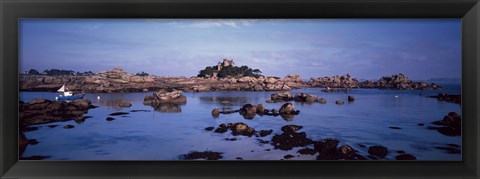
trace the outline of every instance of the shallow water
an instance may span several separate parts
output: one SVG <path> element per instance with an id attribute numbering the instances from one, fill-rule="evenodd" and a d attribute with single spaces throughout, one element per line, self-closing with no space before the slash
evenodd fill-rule
<path id="1" fill-rule="evenodd" d="M 39 143 L 35 145 L 29 145 L 22 157 L 38 155 L 50 157 L 45 160 L 178 160 L 180 155 L 195 151 L 210 151 L 223 152 L 223 160 L 234 160 L 238 157 L 248 160 L 282 160 L 284 155 L 291 154 L 295 156 L 292 160 L 315 159 L 315 156 L 298 154 L 299 147 L 289 151 L 275 150 L 271 144 L 261 144 L 258 139 L 270 141 L 274 134 L 280 134 L 282 125 L 292 124 L 304 126 L 299 132 L 306 132 L 308 137 L 314 140 L 333 138 L 340 140 L 340 145 L 348 144 L 365 156 L 368 155 L 368 146 L 381 145 L 390 149 L 386 160 L 395 159 L 397 150 L 402 150 L 417 157 L 418 160 L 461 160 L 461 154 L 450 154 L 435 147 L 451 144 L 461 145 L 461 136 L 445 136 L 434 130 L 426 129 L 430 122 L 441 119 L 449 112 L 453 111 L 461 114 L 461 107 L 457 104 L 437 101 L 437 99 L 425 97 L 442 92 L 460 94 L 460 86 L 453 85 L 442 91 L 410 91 L 367 89 L 356 89 L 348 93 L 324 93 L 318 88 L 292 90 L 292 94 L 304 92 L 328 99 L 326 104 L 315 103 L 311 104 L 292 102 L 301 113 L 290 120 L 283 119 L 279 116 L 256 116 L 251 120 L 247 120 L 237 113 L 221 115 L 218 119 L 211 116 L 211 110 L 216 107 L 237 109 L 247 103 L 257 104 L 262 102 L 267 109 L 279 109 L 283 103 L 264 103 L 273 92 L 204 92 L 200 93 L 184 92 L 188 104 L 164 106 L 156 112 L 152 107 L 143 105 L 143 97 L 152 93 L 86 94 L 86 98 L 91 100 L 98 108 L 90 109 L 86 116 L 94 116 L 81 123 L 70 121 L 38 125 L 39 129 L 24 133 L 28 139 L 37 139 Z M 228 132 L 221 134 L 204 130 L 204 128 L 221 124 L 242 122 L 258 130 L 273 129 L 273 134 L 263 137 L 235 136 L 236 141 L 227 141 L 224 139 L 234 137 Z M 53 100 L 58 93 L 40 92 L 20 92 L 20 100 L 27 101 L 40 97 Z M 126 116 L 113 116 L 117 120 L 105 121 L 108 114 L 120 111 L 129 112 Z M 353 102 L 347 102 L 343 105 L 336 105 L 335 100 L 342 99 L 347 101 L 347 95 L 353 95 L 357 99 Z M 133 107 L 127 108 L 116 107 L 122 99 L 131 102 Z M 75 125 L 73 129 L 64 129 L 63 125 Z M 138 112 L 130 112 L 130 110 L 150 110 Z M 402 129 L 389 129 L 392 125 Z M 54 128 L 46 127 L 53 124 L 58 126 Z M 230 101 L 227 105 L 221 101 Z M 426 126 L 417 126 L 422 122 Z M 367 146 L 363 149 L 359 144 Z"/>

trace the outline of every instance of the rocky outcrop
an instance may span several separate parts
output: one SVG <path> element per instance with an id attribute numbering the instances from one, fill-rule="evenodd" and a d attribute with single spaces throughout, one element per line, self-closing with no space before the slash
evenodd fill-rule
<path id="1" fill-rule="evenodd" d="M 313 87 L 317 87 L 328 88 L 326 87 L 333 88 L 357 88 L 359 84 L 358 80 L 356 78 L 352 78 L 350 74 L 340 76 L 338 75 L 330 77 L 327 76 L 323 77 L 310 78 L 310 82 L 307 82 L 308 86 Z"/>
<path id="2" fill-rule="evenodd" d="M 175 90 L 170 92 L 165 90 L 160 90 L 160 91 L 144 97 L 144 104 L 147 105 L 156 105 L 164 103 L 182 104 L 186 104 L 187 100 L 186 95 L 185 97 L 182 93 L 182 91 Z"/>
<path id="3" fill-rule="evenodd" d="M 435 89 L 442 89 L 442 87 L 433 83 L 421 82 L 414 82 L 404 75 L 405 74 L 400 73 L 393 75 L 389 76 L 385 76 L 376 81 L 367 80 L 367 81 L 360 83 L 360 87 L 363 88 L 371 88 L 388 89 L 409 90 L 414 90 Z"/>
<path id="4" fill-rule="evenodd" d="M 294 96 L 294 101 L 301 102 L 311 103 L 316 102 L 318 101 L 318 97 L 315 95 L 311 94 L 299 93 Z"/>
<path id="5" fill-rule="evenodd" d="M 78 99 L 70 102 L 60 101 L 52 101 L 39 98 L 26 103 L 20 102 L 19 109 L 19 118 L 21 126 L 26 126 L 39 124 L 43 124 L 62 121 L 74 120 L 78 118 L 83 118 L 83 114 L 87 113 L 89 109 L 94 108 L 90 100 L 86 99 Z"/>
<path id="6" fill-rule="evenodd" d="M 170 92 L 165 90 L 160 90 L 160 91 L 144 97 L 144 105 L 148 105 L 153 107 L 155 111 L 164 112 L 181 112 L 181 108 L 180 105 L 186 104 L 187 100 L 186 96 L 183 95 L 181 91 L 175 90 Z M 212 110 L 212 114 L 213 116 L 213 112 Z"/>
<path id="7" fill-rule="evenodd" d="M 437 100 L 442 101 L 454 103 L 461 104 L 461 95 L 448 94 L 442 93 L 440 93 L 436 96 L 429 96 L 432 98 L 436 98 Z"/>

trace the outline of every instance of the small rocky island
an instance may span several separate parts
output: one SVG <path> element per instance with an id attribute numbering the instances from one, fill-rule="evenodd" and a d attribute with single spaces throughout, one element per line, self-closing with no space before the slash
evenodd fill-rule
<path id="1" fill-rule="evenodd" d="M 236 66 L 233 60 L 225 59 L 214 66 L 209 66 L 199 72 L 198 76 L 190 77 L 178 76 L 180 77 L 150 75 L 143 73 L 131 74 L 124 71 L 122 67 L 117 67 L 110 70 L 95 72 L 78 74 L 72 73 L 57 75 L 34 73 L 36 74 L 20 74 L 20 91 L 55 91 L 64 84 L 69 89 L 73 91 L 81 91 L 89 93 L 104 93 L 143 92 L 163 90 L 178 90 L 187 92 L 224 91 L 288 91 L 293 89 L 306 88 L 315 88 L 342 89 L 340 90 L 327 90 L 324 92 L 347 91 L 352 88 L 372 88 L 385 89 L 408 90 L 441 89 L 442 87 L 433 83 L 421 82 L 415 82 L 411 80 L 403 74 L 397 74 L 390 76 L 381 77 L 378 81 L 373 81 L 369 80 L 362 82 L 348 74 L 340 76 L 339 75 L 328 77 L 313 77 L 308 81 L 304 81 L 300 75 L 287 75 L 283 78 L 274 76 L 264 76 L 259 69 L 252 69 L 247 66 Z"/>

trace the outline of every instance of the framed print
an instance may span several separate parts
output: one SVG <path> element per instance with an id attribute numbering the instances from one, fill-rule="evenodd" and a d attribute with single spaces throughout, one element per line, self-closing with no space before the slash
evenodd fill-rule
<path id="1" fill-rule="evenodd" d="M 173 2 L 151 1 L 139 2 L 121 1 L 21 2 L 2 3 L 2 78 L 1 82 L 2 160 L 2 177 L 18 178 L 35 176 L 48 177 L 232 177 L 233 170 L 236 177 L 447 177 L 478 178 L 478 78 L 479 8 L 478 1 L 432 1 L 417 3 L 407 1 L 331 2 L 326 1 L 284 2 Z M 73 168 L 91 172 L 68 172 Z"/>

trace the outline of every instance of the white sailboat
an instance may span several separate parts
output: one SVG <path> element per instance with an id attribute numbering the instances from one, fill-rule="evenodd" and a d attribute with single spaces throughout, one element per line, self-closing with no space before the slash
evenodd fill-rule
<path id="1" fill-rule="evenodd" d="M 64 94 L 62 95 L 61 95 L 57 98 L 60 100 L 70 100 L 81 99 L 83 98 L 85 94 L 77 95 L 73 95 L 73 92 L 72 91 L 68 91 L 68 88 L 65 87 L 65 83 L 61 88 L 56 91 Z"/>

